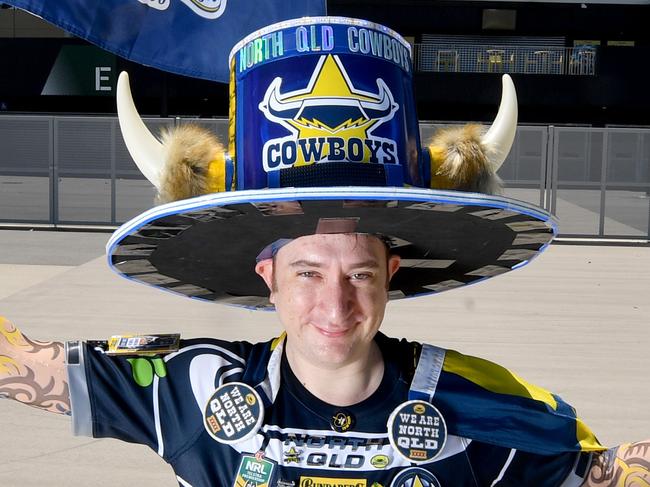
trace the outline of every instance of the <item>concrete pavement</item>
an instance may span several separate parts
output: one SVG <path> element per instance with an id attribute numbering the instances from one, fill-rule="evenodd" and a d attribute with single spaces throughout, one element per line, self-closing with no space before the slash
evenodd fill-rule
<path id="1" fill-rule="evenodd" d="M 554 246 L 530 265 L 482 284 L 426 298 L 390 303 L 383 329 L 387 334 L 422 340 L 494 360 L 518 372 L 522 376 L 565 397 L 607 445 L 650 437 L 650 247 Z M 102 245 L 109 235 L 74 233 L 0 231 L 0 312 L 34 339 L 104 338 L 112 334 L 127 332 L 182 332 L 185 337 L 212 335 L 227 339 L 261 340 L 279 334 L 280 328 L 273 313 L 254 312 L 188 300 L 129 282 L 111 273 L 104 262 Z M 10 401 L 1 401 L 0 406 L 0 486 L 69 487 L 137 485 L 163 487 L 177 485 L 170 469 L 147 448 L 115 441 L 70 437 L 68 418 L 41 412 Z"/>

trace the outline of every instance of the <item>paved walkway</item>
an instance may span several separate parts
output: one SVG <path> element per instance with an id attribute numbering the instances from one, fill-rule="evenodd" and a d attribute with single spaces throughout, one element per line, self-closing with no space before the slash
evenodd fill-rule
<path id="1" fill-rule="evenodd" d="M 387 334 L 428 341 L 500 362 L 530 380 L 555 391 L 573 404 L 606 444 L 650 438 L 650 247 L 553 246 L 533 264 L 485 283 L 433 297 L 390 303 L 383 329 Z M 260 340 L 276 335 L 280 329 L 273 313 L 253 312 L 183 299 L 121 279 L 108 270 L 102 256 L 107 235 L 94 234 L 0 231 L 0 313 L 13 321 L 29 336 L 39 339 L 103 338 L 120 332 L 183 332 L 184 337 L 212 335 L 230 339 Z M 177 486 L 170 469 L 145 447 L 112 441 L 70 437 L 68 418 L 44 413 L 7 400 L 0 402 L 0 486 L 13 487 Z"/>

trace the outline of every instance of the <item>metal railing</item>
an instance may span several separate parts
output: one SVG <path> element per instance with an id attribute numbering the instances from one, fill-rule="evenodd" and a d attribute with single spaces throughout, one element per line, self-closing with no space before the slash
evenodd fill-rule
<path id="1" fill-rule="evenodd" d="M 154 188 L 140 173 L 128 154 L 121 136 L 116 117 L 63 117 L 6 115 L 0 118 L 0 224 L 86 225 L 115 226 L 153 206 Z M 560 235 L 566 237 L 650 240 L 650 129 L 540 126 L 519 126 L 512 150 L 498 173 L 505 182 L 505 195 L 541 206 L 560 218 Z M 194 120 L 216 132 L 222 140 L 227 140 L 227 121 L 211 119 Z M 163 126 L 182 123 L 190 119 L 144 119 L 154 134 Z M 442 124 L 422 121 L 420 128 L 423 145 Z"/>
<path id="2" fill-rule="evenodd" d="M 573 75 L 592 76 L 596 74 L 597 50 L 591 47 L 577 47 L 569 48 L 550 46 L 546 47 L 511 45 L 463 45 L 426 43 L 414 45 L 414 66 L 416 71 L 425 72 L 505 73 L 541 74 L 552 75 Z"/>

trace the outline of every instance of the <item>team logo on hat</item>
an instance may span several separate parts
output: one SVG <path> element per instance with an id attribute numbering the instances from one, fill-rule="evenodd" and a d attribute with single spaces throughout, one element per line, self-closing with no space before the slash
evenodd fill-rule
<path id="1" fill-rule="evenodd" d="M 355 89 L 339 57 L 335 55 L 321 56 L 306 88 L 288 93 L 281 93 L 283 78 L 277 77 L 271 82 L 259 107 L 267 119 L 281 125 L 289 131 L 291 135 L 267 140 L 263 148 L 263 168 L 268 172 L 290 167 L 311 164 L 324 161 L 331 162 L 344 161 L 388 164 L 399 163 L 396 141 L 388 138 L 373 136 L 373 131 L 382 124 L 392 119 L 399 107 L 386 83 L 380 77 L 376 80 L 378 92 L 372 93 Z"/>

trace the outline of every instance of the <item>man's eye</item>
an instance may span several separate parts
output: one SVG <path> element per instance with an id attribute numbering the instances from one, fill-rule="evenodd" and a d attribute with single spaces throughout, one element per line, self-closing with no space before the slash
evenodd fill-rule
<path id="1" fill-rule="evenodd" d="M 307 278 L 316 277 L 317 274 L 315 272 L 311 271 L 302 271 L 297 273 L 298 276 Z"/>
<path id="2" fill-rule="evenodd" d="M 370 278 L 371 276 L 371 274 L 367 273 L 355 273 L 351 275 L 351 279 L 356 280 L 365 280 Z"/>

